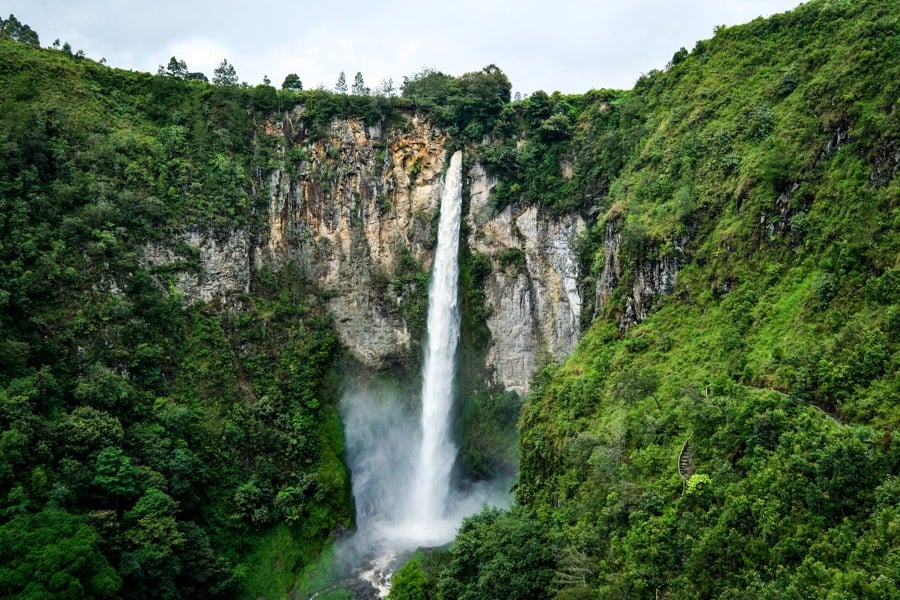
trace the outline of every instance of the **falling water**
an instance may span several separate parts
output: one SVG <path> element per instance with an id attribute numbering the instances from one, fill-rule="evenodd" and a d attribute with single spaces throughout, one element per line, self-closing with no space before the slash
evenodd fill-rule
<path id="1" fill-rule="evenodd" d="M 451 159 L 442 191 L 438 240 L 429 291 L 426 346 L 421 394 L 421 416 L 418 424 L 400 395 L 374 381 L 366 381 L 345 392 L 341 405 L 356 507 L 357 532 L 339 545 L 338 559 L 360 579 L 370 583 L 383 597 L 387 592 L 392 571 L 416 548 L 438 546 L 451 541 L 462 519 L 487 505 L 509 504 L 508 482 L 480 482 L 461 489 L 451 485 L 451 474 L 458 450 L 450 437 L 456 353 L 460 332 L 460 318 L 458 300 L 458 258 L 462 186 L 462 154 L 457 151 Z"/>
<path id="2" fill-rule="evenodd" d="M 449 491 L 450 472 L 456 457 L 456 448 L 450 437 L 450 419 L 453 402 L 453 388 L 456 349 L 459 337 L 460 321 L 458 299 L 458 254 L 462 192 L 462 153 L 458 150 L 451 158 L 442 193 L 438 240 L 430 284 L 427 323 L 427 347 L 424 364 L 422 392 L 422 441 L 413 481 L 412 500 L 412 517 L 422 527 L 429 528 L 441 522 L 445 516 Z"/>

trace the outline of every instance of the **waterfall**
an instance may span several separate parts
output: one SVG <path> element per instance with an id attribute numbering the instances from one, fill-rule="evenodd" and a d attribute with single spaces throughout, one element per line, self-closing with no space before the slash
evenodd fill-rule
<path id="1" fill-rule="evenodd" d="M 451 473 L 458 451 L 451 437 L 451 418 L 453 410 L 456 352 L 460 334 L 459 279 L 458 259 L 462 194 L 462 152 L 456 152 L 451 158 L 442 190 L 438 239 L 429 288 L 426 343 L 422 377 L 420 417 L 408 410 L 408 405 L 396 392 L 373 381 L 362 382 L 357 388 L 346 390 L 341 405 L 347 445 L 347 460 L 352 472 L 353 493 L 356 501 L 357 532 L 339 545 L 337 559 L 358 577 L 372 585 L 382 597 L 388 592 L 391 573 L 416 548 L 442 545 L 452 540 L 458 526 L 465 516 L 476 512 L 486 505 L 509 504 L 508 483 L 471 482 L 462 490 L 451 485 Z"/>
<path id="2" fill-rule="evenodd" d="M 428 295 L 427 340 L 422 385 L 422 411 L 421 420 L 422 438 L 418 460 L 414 474 L 411 506 L 413 519 L 426 528 L 442 520 L 446 513 L 449 490 L 450 473 L 458 451 L 450 438 L 450 423 L 454 394 L 455 356 L 459 338 L 460 322 L 458 295 L 458 254 L 462 197 L 462 151 L 457 151 L 452 155 L 442 192 L 438 238 Z"/>

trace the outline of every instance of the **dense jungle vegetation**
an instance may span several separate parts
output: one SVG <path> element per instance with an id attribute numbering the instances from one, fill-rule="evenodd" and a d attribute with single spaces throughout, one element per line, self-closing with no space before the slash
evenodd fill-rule
<path id="1" fill-rule="evenodd" d="M 264 179 L 278 158 L 261 130 L 269 117 L 302 102 L 308 135 L 323 135 L 334 117 L 353 116 L 389 124 L 404 110 L 432 118 L 498 178 L 495 205 L 538 203 L 548 215 L 578 211 L 594 223 L 581 242 L 585 334 L 572 358 L 539 371 L 520 414 L 520 475 L 513 509 L 486 511 L 467 520 L 450 549 L 419 554 L 396 574 L 392 598 L 900 598 L 900 202 L 900 2 L 814 0 L 788 13 L 717 31 L 626 91 L 596 90 L 579 95 L 537 93 L 511 103 L 509 81 L 494 65 L 456 78 L 428 70 L 406 80 L 401 98 L 349 95 L 108 69 L 76 52 L 37 48 L 37 34 L 19 22 L 0 24 L 0 282 L 0 597 L 282 597 L 338 530 L 352 527 L 353 513 L 336 402 L 345 361 L 316 283 L 302 280 L 295 268 L 254 273 L 247 293 L 231 300 L 240 310 L 184 302 L 171 284 L 177 273 L 141 262 L 141 248 L 199 224 L 212 231 L 261 230 L 269 204 Z M 487 264 L 475 254 L 463 258 L 468 341 L 485 344 L 476 291 Z M 471 422 L 508 421 L 512 399 L 464 381 L 487 409 Z M 659 272 L 678 275 L 667 294 L 652 289 L 637 312 L 634 299 Z M 202 269 L 195 248 L 175 247 L 178 274 Z M 609 268 L 610 240 L 618 241 L 618 272 Z"/>
<path id="2" fill-rule="evenodd" d="M 520 476 L 513 510 L 485 512 L 466 521 L 449 553 L 420 555 L 396 574 L 392 598 L 900 598 L 900 181 L 900 5 L 896 2 L 812 1 L 794 11 L 716 32 L 713 38 L 676 52 L 665 69 L 648 73 L 628 92 L 600 90 L 577 96 L 536 94 L 507 106 L 479 153 L 500 180 L 493 198 L 499 207 L 511 202 L 537 202 L 551 213 L 578 210 L 597 218 L 581 244 L 584 262 L 587 331 L 574 354 L 563 365 L 549 365 L 536 376 L 520 420 Z M 644 319 L 633 308 L 654 277 L 675 272 L 678 280 L 666 296 L 651 288 L 653 307 Z M 609 263 L 610 241 L 617 241 L 620 271 Z M 607 290 L 597 293 L 606 268 Z"/>
<path id="3" fill-rule="evenodd" d="M 41 50 L 37 33 L 13 17 L 0 22 L 0 447 L 0 596 L 7 597 L 281 597 L 293 589 L 304 567 L 313 564 L 335 533 L 352 527 L 353 509 L 338 412 L 339 380 L 353 365 L 341 350 L 317 282 L 305 280 L 298 268 L 254 271 L 247 294 L 187 306 L 173 283 L 203 269 L 198 249 L 182 242 L 170 249 L 177 261 L 156 267 L 141 259 L 147 244 L 164 244 L 186 230 L 225 235 L 240 228 L 258 237 L 267 217 L 269 192 L 263 183 L 280 158 L 263 125 L 282 111 L 302 104 L 305 140 L 322 138 L 335 118 L 354 117 L 391 127 L 402 111 L 428 114 L 465 141 L 463 127 L 491 119 L 509 102 L 509 81 L 495 66 L 457 78 L 443 77 L 445 95 L 435 100 L 425 93 L 430 72 L 419 74 L 421 94 L 411 84 L 405 98 L 306 91 L 293 79 L 282 87 L 240 84 L 225 60 L 212 85 L 175 58 L 156 75 L 108 68 L 65 46 Z"/>
<path id="4" fill-rule="evenodd" d="M 278 587 L 278 574 L 312 561 L 336 528 L 351 526 L 352 514 L 340 422 L 336 411 L 338 343 L 314 282 L 303 281 L 292 269 L 257 273 L 237 312 L 197 303 L 184 309 L 178 293 L 169 293 L 175 272 L 152 269 L 138 259 L 142 245 L 196 225 L 220 231 L 258 227 L 267 203 L 257 184 L 273 155 L 257 135 L 259 124 L 282 103 L 296 103 L 298 93 L 261 85 L 253 88 L 114 70 L 74 54 L 0 39 L 0 232 L 0 580 L 0 595 L 7 597 L 195 597 L 201 595 L 248 595 Z M 379 110 L 370 101 L 309 91 L 305 98 L 323 120 L 340 111 Z M 175 248 L 177 272 L 201 269 L 197 250 L 184 244 Z"/>

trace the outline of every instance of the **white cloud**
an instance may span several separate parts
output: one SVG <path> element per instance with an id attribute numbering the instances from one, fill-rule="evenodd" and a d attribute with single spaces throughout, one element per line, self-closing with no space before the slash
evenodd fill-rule
<path id="1" fill-rule="evenodd" d="M 210 75 L 224 57 L 235 66 L 240 79 L 255 84 L 267 74 L 277 85 L 287 73 L 297 72 L 307 87 L 332 86 L 341 70 L 350 78 L 360 70 L 371 88 L 388 76 L 398 82 L 426 66 L 457 75 L 494 63 L 508 74 L 515 89 L 528 92 L 538 89 L 578 92 L 601 87 L 630 87 L 641 73 L 663 67 L 680 45 L 691 49 L 697 40 L 711 37 L 714 25 L 739 23 L 792 8 L 799 0 L 553 0 L 520 0 L 516 3 L 480 0 L 429 3 L 400 0 L 326 2 L 294 0 L 257 0 L 251 5 L 235 0 L 202 1 L 158 0 L 152 3 L 108 0 L 8 0 L 6 9 L 37 30 L 46 46 L 58 37 L 95 58 L 106 57 L 111 65 L 154 72 L 173 55 L 186 61 L 190 69 Z"/>

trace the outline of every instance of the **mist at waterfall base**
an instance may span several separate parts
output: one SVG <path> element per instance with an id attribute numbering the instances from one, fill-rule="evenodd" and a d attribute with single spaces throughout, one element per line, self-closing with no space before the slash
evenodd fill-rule
<path id="1" fill-rule="evenodd" d="M 418 521 L 421 507 L 415 506 L 416 497 L 413 492 L 422 437 L 419 412 L 409 400 L 390 386 L 375 384 L 347 392 L 341 401 L 345 431 L 347 461 L 352 473 L 352 488 L 356 506 L 356 532 L 339 544 L 338 557 L 347 566 L 360 566 L 375 558 L 390 555 L 401 557 L 417 548 L 441 546 L 452 540 L 463 517 L 479 512 L 485 505 L 500 506 L 510 503 L 509 481 L 451 483 L 446 504 L 441 516 L 429 522 Z"/>
<path id="2" fill-rule="evenodd" d="M 457 151 L 451 159 L 442 190 L 438 237 L 429 289 L 426 344 L 420 397 L 412 400 L 372 382 L 365 382 L 344 394 L 341 405 L 353 492 L 356 504 L 356 533 L 338 547 L 338 558 L 347 564 L 384 571 L 386 576 L 366 577 L 384 594 L 393 563 L 416 548 L 440 546 L 452 540 L 462 519 L 488 505 L 507 504 L 510 498 L 505 485 L 491 485 L 484 482 L 462 486 L 451 480 L 458 450 L 452 438 L 456 357 L 460 334 L 458 254 L 462 198 L 462 153 Z"/>

